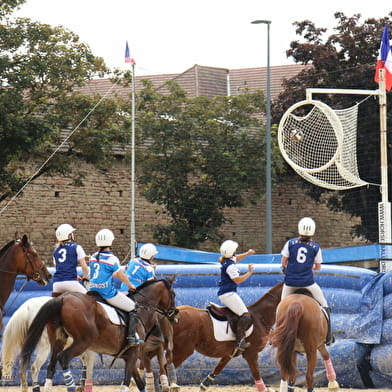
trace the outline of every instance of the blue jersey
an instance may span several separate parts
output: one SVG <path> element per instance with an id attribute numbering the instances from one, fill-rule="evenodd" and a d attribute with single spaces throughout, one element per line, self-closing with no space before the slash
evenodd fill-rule
<path id="1" fill-rule="evenodd" d="M 126 269 L 126 273 L 128 277 L 130 282 L 136 287 L 140 286 L 142 284 L 146 281 L 155 278 L 155 274 L 154 269 L 152 265 L 146 261 L 140 258 L 136 258 L 129 261 L 128 265 Z M 122 282 L 120 290 L 123 291 L 128 291 L 128 286 Z"/>
<path id="2" fill-rule="evenodd" d="M 299 238 L 294 238 L 287 241 L 287 242 L 282 250 L 282 255 L 288 257 L 288 262 L 285 274 L 285 278 L 284 281 L 287 286 L 296 287 L 304 287 L 312 285 L 314 282 L 313 267 L 315 261 L 321 263 L 322 261 L 321 250 L 319 244 L 312 240 L 308 242 L 300 242 Z"/>
<path id="3" fill-rule="evenodd" d="M 73 281 L 77 279 L 77 272 L 78 260 L 86 256 L 84 251 L 81 246 L 75 243 L 71 242 L 67 242 L 62 245 L 56 248 L 53 252 L 53 258 L 56 268 L 53 279 L 53 282 Z"/>
<path id="4" fill-rule="evenodd" d="M 232 259 L 226 259 L 221 266 L 221 276 L 219 284 L 218 296 L 230 292 L 237 292 L 237 285 L 232 279 L 232 277 L 239 276 L 239 271 L 234 260 Z M 232 271 L 229 276 L 228 269 Z"/>
<path id="5" fill-rule="evenodd" d="M 112 298 L 117 295 L 117 290 L 114 286 L 112 274 L 120 269 L 119 259 L 109 251 L 104 251 L 95 253 L 91 256 L 89 266 L 90 264 L 90 291 L 97 291 L 104 299 L 108 299 Z"/>

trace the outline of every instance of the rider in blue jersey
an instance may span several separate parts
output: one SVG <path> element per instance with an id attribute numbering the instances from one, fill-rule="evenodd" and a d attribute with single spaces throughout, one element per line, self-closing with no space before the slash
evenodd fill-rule
<path id="1" fill-rule="evenodd" d="M 218 297 L 220 301 L 239 317 L 237 325 L 236 336 L 236 346 L 232 354 L 232 357 L 238 355 L 251 345 L 245 339 L 245 332 L 250 327 L 252 320 L 247 308 L 241 298 L 237 293 L 237 286 L 246 280 L 252 275 L 253 269 L 253 264 L 248 264 L 248 272 L 240 276 L 240 272 L 236 263 L 242 260 L 247 256 L 255 253 L 255 251 L 251 249 L 244 253 L 237 255 L 235 253 L 239 244 L 236 241 L 228 240 L 223 242 L 220 248 L 221 257 L 219 259 L 221 266 L 221 277 L 219 283 Z"/>
<path id="2" fill-rule="evenodd" d="M 128 331 L 127 341 L 129 347 L 133 347 L 142 342 L 136 338 L 136 329 L 137 321 L 134 301 L 119 291 L 115 288 L 113 278 L 117 276 L 131 291 L 137 288 L 129 281 L 127 276 L 120 267 L 119 259 L 112 253 L 111 249 L 114 238 L 113 232 L 108 229 L 102 229 L 96 235 L 96 244 L 99 250 L 90 257 L 90 291 L 96 291 L 111 305 L 123 310 L 129 312 Z"/>
<path id="3" fill-rule="evenodd" d="M 74 232 L 76 229 L 69 224 L 61 224 L 56 230 L 56 238 L 58 243 L 53 252 L 53 259 L 56 269 L 53 279 L 53 291 L 54 295 L 62 293 L 66 291 L 71 291 L 85 293 L 88 291 L 78 282 L 77 269 L 79 263 L 82 269 L 84 278 L 88 280 L 89 273 L 89 269 L 86 262 L 86 254 L 83 248 L 78 244 L 74 242 Z"/>
<path id="4" fill-rule="evenodd" d="M 281 252 L 282 257 L 281 261 L 282 267 L 285 272 L 284 284 L 282 292 L 282 299 L 293 293 L 300 288 L 307 289 L 325 310 L 328 316 L 328 331 L 326 341 L 328 345 L 334 342 L 334 337 L 332 336 L 330 315 L 331 311 L 321 289 L 314 279 L 314 270 L 320 270 L 322 262 L 322 252 L 319 244 L 311 239 L 314 234 L 316 226 L 313 218 L 305 217 L 300 220 L 298 224 L 298 229 L 299 237 L 289 239 L 285 244 Z"/>
<path id="5" fill-rule="evenodd" d="M 129 261 L 126 269 L 126 273 L 130 281 L 136 288 L 148 280 L 155 279 L 155 267 L 152 263 L 154 257 L 158 252 L 154 244 L 150 243 L 145 243 L 140 249 L 140 257 L 135 258 Z M 123 282 L 120 289 L 123 293 L 128 290 L 127 286 Z"/>

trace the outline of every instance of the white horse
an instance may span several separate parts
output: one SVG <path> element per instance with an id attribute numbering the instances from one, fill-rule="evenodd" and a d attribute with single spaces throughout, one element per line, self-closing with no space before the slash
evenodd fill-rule
<path id="1" fill-rule="evenodd" d="M 4 331 L 2 341 L 2 353 L 3 379 L 7 380 L 12 379 L 12 373 L 19 353 L 23 344 L 29 327 L 32 321 L 43 304 L 53 298 L 49 296 L 33 297 L 28 300 L 15 311 L 9 320 Z M 36 351 L 36 357 L 31 367 L 32 373 L 32 383 L 34 392 L 39 392 L 40 390 L 38 379 L 40 369 L 46 360 L 50 352 L 50 345 L 47 333 L 45 329 L 42 335 Z M 81 380 L 82 388 L 86 392 L 92 392 L 92 379 L 93 367 L 96 353 L 87 350 L 81 357 L 83 364 L 83 371 Z M 22 392 L 28 392 L 27 374 L 19 372 Z M 50 392 L 52 389 L 52 380 L 46 379 L 45 386 L 45 392 Z"/>

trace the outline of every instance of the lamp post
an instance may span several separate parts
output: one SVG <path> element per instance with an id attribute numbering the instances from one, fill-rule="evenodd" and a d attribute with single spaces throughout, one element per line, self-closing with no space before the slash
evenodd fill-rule
<path id="1" fill-rule="evenodd" d="M 257 20 L 250 22 L 253 24 L 267 24 L 267 86 L 266 109 L 266 254 L 272 254 L 272 198 L 271 193 L 272 189 L 271 182 L 272 184 L 271 177 L 271 110 L 270 87 L 270 27 L 271 21 L 267 20 Z"/>

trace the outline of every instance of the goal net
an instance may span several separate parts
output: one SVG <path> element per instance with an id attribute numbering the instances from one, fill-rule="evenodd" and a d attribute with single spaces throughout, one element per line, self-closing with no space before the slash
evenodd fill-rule
<path id="1" fill-rule="evenodd" d="M 308 181 L 318 186 L 334 190 L 342 190 L 367 185 L 369 183 L 360 179 L 357 162 L 357 126 L 358 104 L 346 109 L 335 110 L 320 101 L 312 100 L 305 100 L 297 103 L 289 108 L 283 116 L 279 124 L 278 135 L 279 147 L 283 157 L 298 174 Z"/>

